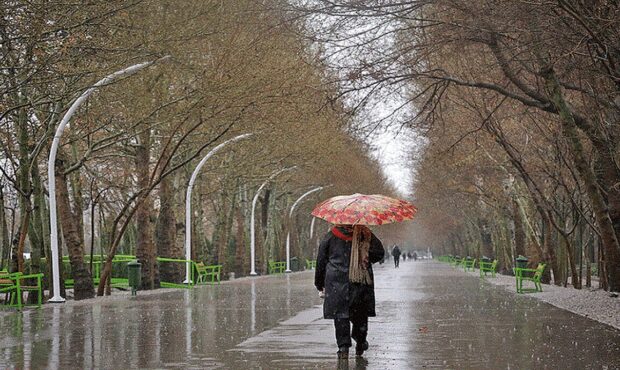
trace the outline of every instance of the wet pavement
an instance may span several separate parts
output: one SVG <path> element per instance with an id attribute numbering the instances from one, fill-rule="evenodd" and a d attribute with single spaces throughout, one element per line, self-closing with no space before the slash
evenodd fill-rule
<path id="1" fill-rule="evenodd" d="M 294 368 L 411 369 L 620 369 L 620 331 L 539 301 L 528 296 L 518 296 L 443 264 L 428 261 L 401 262 L 399 270 L 388 264 L 376 266 L 377 318 L 370 318 L 369 349 L 361 360 L 352 355 L 348 362 L 337 363 L 332 321 L 322 320 L 321 301 L 313 286 L 313 272 L 307 272 L 271 277 L 243 278 L 217 286 L 206 286 L 187 291 L 183 290 L 151 293 L 139 292 L 138 297 L 118 296 L 95 301 L 72 302 L 0 316 L 0 368 L 59 368 L 66 369 L 111 368 L 290 369 Z"/>

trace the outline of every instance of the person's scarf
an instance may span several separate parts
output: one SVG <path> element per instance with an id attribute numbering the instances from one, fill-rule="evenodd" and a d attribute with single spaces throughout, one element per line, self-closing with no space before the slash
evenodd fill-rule
<path id="1" fill-rule="evenodd" d="M 346 231 L 336 227 L 333 230 L 334 235 L 343 240 L 352 242 L 349 269 L 349 281 L 368 285 L 372 285 L 372 280 L 368 271 L 368 265 L 363 261 L 368 261 L 369 251 L 370 248 L 371 232 L 366 226 L 360 225 L 355 225 L 353 228 L 353 235 L 347 235 Z"/>

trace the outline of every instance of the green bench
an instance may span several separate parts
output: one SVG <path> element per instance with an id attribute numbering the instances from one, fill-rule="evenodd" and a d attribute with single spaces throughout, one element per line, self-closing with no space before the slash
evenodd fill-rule
<path id="1" fill-rule="evenodd" d="M 441 256 L 437 257 L 437 259 L 439 262 L 449 263 L 452 263 L 454 259 L 454 257 L 452 256 Z"/>
<path id="2" fill-rule="evenodd" d="M 493 260 L 493 262 L 480 261 L 479 263 L 479 267 L 480 277 L 486 276 L 488 272 L 489 273 L 490 273 L 492 277 L 495 277 L 497 265 L 497 260 Z"/>
<path id="3" fill-rule="evenodd" d="M 213 284 L 217 281 L 218 284 L 220 284 L 220 278 L 222 265 L 206 265 L 201 262 L 196 264 L 197 275 L 196 284 L 206 284 L 208 283 Z"/>
<path id="4" fill-rule="evenodd" d="M 22 293 L 25 291 L 37 293 L 37 301 L 36 306 L 40 307 L 42 303 L 42 296 L 43 292 L 42 283 L 43 273 L 25 275 L 19 272 L 15 273 L 9 273 L 5 271 L 0 271 L 0 293 L 5 293 L 5 304 L 11 307 L 15 307 L 19 310 L 27 304 L 22 301 Z"/>
<path id="5" fill-rule="evenodd" d="M 516 285 L 517 293 L 542 292 L 541 280 L 546 264 L 542 263 L 539 263 L 536 269 L 520 268 L 518 267 L 514 268 L 515 275 L 516 281 Z M 523 288 L 523 281 L 532 281 L 534 284 L 534 288 Z"/>
<path id="6" fill-rule="evenodd" d="M 465 260 L 465 258 L 462 258 L 458 257 L 453 259 L 451 263 L 451 264 L 453 267 L 457 267 L 462 266 Z"/>
<path id="7" fill-rule="evenodd" d="M 110 279 L 110 285 L 114 288 L 123 288 L 129 286 L 127 275 L 126 264 L 136 259 L 136 256 L 124 255 L 116 255 L 112 261 L 113 266 L 112 269 L 112 275 Z M 102 268 L 106 262 L 105 257 L 102 260 L 100 256 L 94 256 L 98 258 L 93 263 L 93 270 L 91 273 L 94 285 L 99 286 Z M 71 268 L 68 257 L 63 257 L 63 262 L 64 266 L 65 276 L 70 276 Z M 64 285 L 66 289 L 70 289 L 74 288 L 74 279 L 68 277 L 64 279 Z M 88 260 L 91 256 L 87 255 L 84 262 L 88 265 L 90 264 Z"/>
<path id="8" fill-rule="evenodd" d="M 282 274 L 285 272 L 286 268 L 286 262 L 282 261 L 269 261 L 268 268 L 268 273 L 271 274 Z"/>
<path id="9" fill-rule="evenodd" d="M 475 269 L 475 267 L 476 259 L 463 259 L 463 260 L 462 264 L 465 272 L 472 271 L 472 273 Z"/>
<path id="10" fill-rule="evenodd" d="M 310 260 L 306 259 L 306 268 L 307 270 L 316 269 L 316 260 Z"/>

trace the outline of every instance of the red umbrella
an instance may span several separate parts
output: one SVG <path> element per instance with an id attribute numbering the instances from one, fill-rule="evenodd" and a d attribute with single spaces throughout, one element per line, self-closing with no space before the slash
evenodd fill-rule
<path id="1" fill-rule="evenodd" d="M 383 195 L 367 195 L 356 193 L 356 194 L 332 197 L 318 204 L 311 214 L 316 217 L 323 219 L 334 224 L 369 225 L 380 225 L 390 223 L 399 222 L 412 219 L 417 211 L 416 207 L 408 201 L 388 197 Z"/>

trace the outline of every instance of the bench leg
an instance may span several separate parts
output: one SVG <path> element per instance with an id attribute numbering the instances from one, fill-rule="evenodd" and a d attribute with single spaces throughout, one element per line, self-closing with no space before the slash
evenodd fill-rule
<path id="1" fill-rule="evenodd" d="M 17 306 L 18 310 L 21 310 L 22 308 L 22 293 L 21 289 L 18 289 L 18 292 L 16 293 L 17 299 Z"/>
<path id="2" fill-rule="evenodd" d="M 37 279 L 38 281 L 38 307 L 40 308 L 42 304 L 42 285 L 41 278 L 39 275 Z"/>

